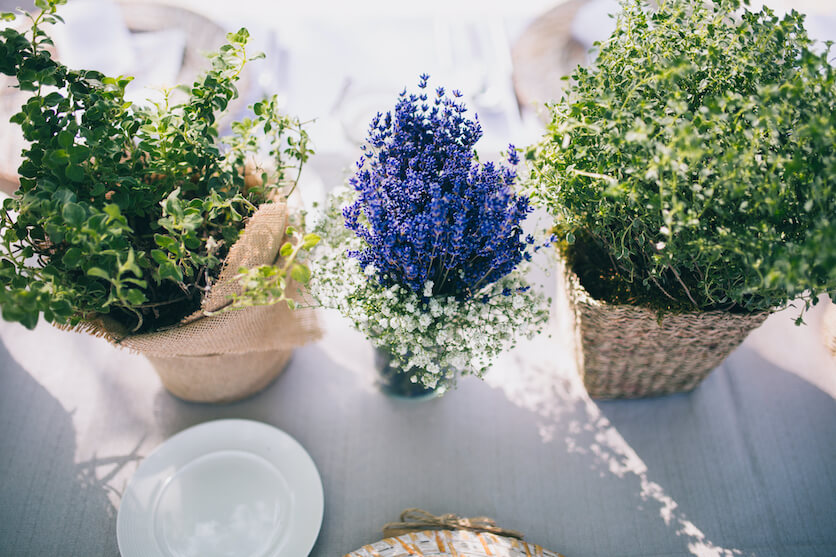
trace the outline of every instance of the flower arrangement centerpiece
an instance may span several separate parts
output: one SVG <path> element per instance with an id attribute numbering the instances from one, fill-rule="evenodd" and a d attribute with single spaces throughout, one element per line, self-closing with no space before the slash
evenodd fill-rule
<path id="1" fill-rule="evenodd" d="M 417 93 L 402 92 L 393 112 L 377 115 L 372 121 L 363 154 L 345 192 L 334 197 L 318 233 L 323 238 L 312 263 L 317 269 L 310 290 L 323 306 L 336 308 L 372 341 L 398 376 L 421 388 L 434 388 L 457 373 L 481 375 L 502 350 L 512 344 L 518 335 L 532 335 L 548 317 L 544 298 L 528 286 L 521 264 L 532 257 L 534 239 L 523 232 L 522 222 L 530 211 L 528 198 L 515 192 L 517 153 L 511 145 L 507 164 L 479 163 L 474 148 L 483 133 L 477 118 L 469 119 L 457 90 L 448 95 L 442 87 L 431 92 L 426 75 L 422 75 Z"/>
<path id="2" fill-rule="evenodd" d="M 817 52 L 803 26 L 803 15 L 793 12 L 780 19 L 767 8 L 752 13 L 738 0 L 663 0 L 653 9 L 640 0 L 627 0 L 612 35 L 602 43 L 592 67 L 577 69 L 566 96 L 550 107 L 552 120 L 542 141 L 525 153 L 532 170 L 532 199 L 554 213 L 582 338 L 582 371 L 589 393 L 603 398 L 647 396 L 692 389 L 773 310 L 797 299 L 809 306 L 823 293 L 836 294 L 836 149 L 836 74 L 826 52 Z"/>
<path id="3" fill-rule="evenodd" d="M 249 37 L 245 29 L 227 35 L 228 42 L 210 57 L 211 68 L 190 86 L 184 102 L 175 102 L 167 91 L 164 100 L 151 106 L 138 106 L 124 99 L 129 78 L 113 78 L 94 71 L 70 69 L 52 58 L 43 24 L 59 21 L 56 8 L 66 0 L 42 0 L 26 34 L 10 27 L 0 31 L 0 73 L 15 77 L 20 88 L 33 94 L 11 121 L 20 126 L 29 145 L 20 168 L 20 190 L 4 202 L 0 222 L 0 302 L 3 318 L 33 328 L 41 317 L 57 325 L 87 331 L 148 355 L 168 388 L 183 398 L 198 400 L 227 400 L 252 393 L 280 372 L 293 347 L 316 335 L 312 317 L 290 312 L 294 304 L 291 280 L 304 281 L 309 274 L 302 258 L 316 240 L 290 225 L 295 217 L 286 202 L 310 153 L 308 136 L 298 119 L 280 114 L 275 97 L 254 104 L 252 117 L 233 123 L 231 135 L 219 139 L 218 118 L 237 95 L 236 82 L 250 56 L 246 49 Z M 263 153 L 268 159 L 262 168 L 258 164 Z"/>

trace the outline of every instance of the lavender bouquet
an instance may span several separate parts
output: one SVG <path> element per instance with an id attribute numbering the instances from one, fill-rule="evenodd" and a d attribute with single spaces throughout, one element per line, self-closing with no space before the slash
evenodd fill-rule
<path id="1" fill-rule="evenodd" d="M 533 335 L 548 317 L 546 300 L 527 285 L 521 264 L 530 260 L 536 241 L 523 233 L 522 224 L 530 210 L 528 198 L 513 191 L 518 157 L 512 145 L 507 154 L 509 165 L 478 162 L 474 146 L 483 134 L 477 116 L 470 120 L 456 90 L 449 97 L 442 87 L 430 92 L 427 75 L 422 75 L 418 94 L 401 93 L 394 111 L 374 118 L 355 174 L 349 180 L 350 188 L 334 196 L 318 231 L 323 238 L 315 257 L 311 292 L 323 306 L 337 309 L 378 347 L 391 353 L 393 364 L 413 375 L 412 381 L 431 387 L 456 372 L 481 375 L 502 350 L 511 346 L 517 337 Z"/>

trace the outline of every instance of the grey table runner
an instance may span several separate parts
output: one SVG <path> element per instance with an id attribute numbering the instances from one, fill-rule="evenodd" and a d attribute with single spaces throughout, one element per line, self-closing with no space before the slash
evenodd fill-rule
<path id="1" fill-rule="evenodd" d="M 142 457 L 175 432 L 206 420 L 237 417 L 265 421 L 286 431 L 304 444 L 319 468 L 325 488 L 325 517 L 313 557 L 338 556 L 379 538 L 380 527 L 406 507 L 417 506 L 435 513 L 494 516 L 501 525 L 525 532 L 528 540 L 571 557 L 596 556 L 795 557 L 836 555 L 836 366 L 819 342 L 819 308 L 808 316 L 809 326 L 796 329 L 787 313 L 774 315 L 692 394 L 640 401 L 596 402 L 589 400 L 548 333 L 504 356 L 484 382 L 465 377 L 457 389 L 441 399 L 419 403 L 391 400 L 374 390 L 370 346 L 335 316 L 326 316 L 328 334 L 322 342 L 298 350 L 286 372 L 265 392 L 240 403 L 217 407 L 185 403 L 166 394 L 147 361 L 97 339 L 40 325 L 33 333 L 6 322 L 0 326 L 0 556 L 117 556 L 115 524 L 120 495 Z"/>

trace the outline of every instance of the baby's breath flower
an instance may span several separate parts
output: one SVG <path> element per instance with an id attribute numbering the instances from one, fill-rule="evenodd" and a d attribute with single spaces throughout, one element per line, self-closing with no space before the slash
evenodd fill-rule
<path id="1" fill-rule="evenodd" d="M 333 198 L 317 231 L 323 239 L 314 258 L 310 291 L 323 306 L 336 299 L 334 306 L 377 346 L 391 353 L 394 367 L 417 370 L 416 380 L 431 388 L 454 369 L 464 374 L 482 375 L 498 354 L 512 345 L 517 337 L 535 334 L 549 316 L 544 297 L 529 287 L 521 264 L 534 240 L 522 237 L 521 223 L 529 211 L 528 198 L 512 191 L 515 174 L 513 168 L 476 161 L 474 145 L 482 134 L 478 121 L 464 118 L 465 107 L 439 92 L 433 101 L 426 94 L 402 95 L 394 114 L 379 115 L 372 123 L 368 146 L 348 189 Z M 512 147 L 508 159 L 512 166 L 519 162 Z"/>

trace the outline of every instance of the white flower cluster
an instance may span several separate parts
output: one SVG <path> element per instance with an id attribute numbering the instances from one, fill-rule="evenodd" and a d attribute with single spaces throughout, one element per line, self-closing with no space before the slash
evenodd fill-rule
<path id="1" fill-rule="evenodd" d="M 351 234 L 344 234 L 332 223 L 328 223 L 328 230 L 323 230 L 324 241 L 318 246 L 312 262 L 312 278 L 308 288 L 322 306 L 335 309 L 346 317 L 378 347 L 388 350 L 393 356 L 392 363 L 404 369 L 422 370 L 418 377 L 427 387 L 434 387 L 438 380 L 454 372 L 482 375 L 502 351 L 515 345 L 516 339 L 535 335 L 548 317 L 548 305 L 543 295 L 528 288 L 520 268 L 496 282 L 483 288 L 472 298 L 462 301 L 449 297 L 430 297 L 427 302 L 409 289 L 396 285 L 384 287 L 375 279 L 375 269 L 369 266 L 363 271 L 356 259 L 347 256 L 347 250 L 359 250 L 365 246 L 360 239 Z M 342 220 L 338 212 L 332 211 L 329 215 L 341 228 Z M 431 295 L 433 284 L 429 281 L 424 287 L 424 298 Z"/>

